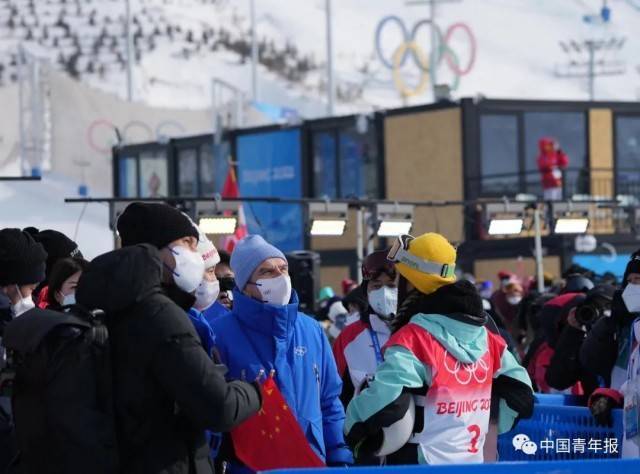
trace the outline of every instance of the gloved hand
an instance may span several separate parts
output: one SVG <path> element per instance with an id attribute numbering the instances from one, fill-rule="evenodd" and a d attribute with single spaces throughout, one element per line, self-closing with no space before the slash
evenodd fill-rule
<path id="1" fill-rule="evenodd" d="M 609 397 L 604 395 L 596 396 L 592 401 L 589 407 L 597 425 L 611 427 L 612 425 L 612 417 L 611 413 L 612 409 L 616 407 L 615 401 Z"/>

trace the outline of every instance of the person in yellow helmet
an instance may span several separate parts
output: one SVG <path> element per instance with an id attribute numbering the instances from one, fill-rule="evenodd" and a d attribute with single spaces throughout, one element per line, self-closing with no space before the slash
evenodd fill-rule
<path id="1" fill-rule="evenodd" d="M 501 433 L 511 430 L 518 419 L 531 416 L 533 405 L 533 393 L 529 376 L 507 349 L 503 339 L 486 328 L 488 318 L 483 308 L 482 300 L 474 285 L 467 281 L 455 281 L 456 249 L 439 233 L 427 233 L 415 238 L 408 235 L 399 236 L 386 257 L 394 264 L 401 277 L 402 294 L 392 336 L 383 349 L 384 361 L 377 369 L 374 380 L 348 405 L 345 432 L 356 458 L 366 459 L 372 454 L 386 458 L 386 464 L 451 464 L 484 462 L 483 448 L 488 432 L 493 390 L 500 403 L 498 429 Z"/>

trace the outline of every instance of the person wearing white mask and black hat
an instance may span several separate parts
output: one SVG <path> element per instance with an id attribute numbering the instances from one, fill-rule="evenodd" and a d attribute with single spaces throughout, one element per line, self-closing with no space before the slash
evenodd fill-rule
<path id="1" fill-rule="evenodd" d="M 599 319 L 588 334 L 581 348 L 580 359 L 583 366 L 605 380 L 607 388 L 595 389 L 589 400 L 589 406 L 594 417 L 599 424 L 607 425 L 611 423 L 611 409 L 623 407 L 625 412 L 624 421 L 624 435 L 621 452 L 623 458 L 640 458 L 640 435 L 639 431 L 640 415 L 640 261 L 640 249 L 633 254 L 627 265 L 623 279 L 622 290 L 615 293 L 613 298 L 610 317 L 604 317 Z"/>
<path id="2" fill-rule="evenodd" d="M 5 349 L 1 343 L 5 326 L 13 319 L 21 316 L 35 306 L 32 296 L 32 292 L 45 278 L 45 265 L 47 254 L 42 245 L 35 242 L 31 235 L 19 229 L 8 228 L 0 230 L 0 369 L 5 367 Z M 11 402 L 9 397 L 1 396 L 0 401 L 0 472 L 4 470 L 15 454 L 10 450 L 13 444 L 10 440 L 11 432 Z"/>
<path id="3" fill-rule="evenodd" d="M 373 252 L 364 259 L 361 269 L 363 280 L 361 287 L 363 293 L 367 298 L 367 309 L 361 313 L 358 321 L 346 327 L 335 340 L 333 350 L 339 373 L 343 381 L 343 389 L 340 396 L 345 408 L 353 397 L 366 387 L 367 383 L 373 376 L 378 366 L 383 361 L 382 349 L 391 335 L 390 324 L 397 311 L 398 289 L 398 276 L 394 264 L 387 259 L 388 250 Z"/>
<path id="4" fill-rule="evenodd" d="M 131 203 L 116 222 L 124 248 L 96 257 L 83 273 L 76 291 L 77 304 L 89 310 L 98 309 L 105 311 L 110 340 L 114 380 L 114 399 L 120 470 L 131 474 L 210 474 L 214 472 L 204 430 L 224 432 L 230 430 L 258 411 L 261 404 L 261 398 L 256 385 L 240 381 L 225 381 L 226 367 L 215 364 L 203 349 L 197 334 L 185 313 L 197 300 L 193 295 L 203 279 L 205 264 L 197 249 L 199 233 L 187 216 L 166 204 Z"/>

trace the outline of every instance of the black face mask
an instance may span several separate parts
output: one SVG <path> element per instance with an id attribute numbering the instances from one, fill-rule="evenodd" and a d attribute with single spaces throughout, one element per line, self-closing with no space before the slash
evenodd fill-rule
<path id="1" fill-rule="evenodd" d="M 232 291 L 235 287 L 236 285 L 234 277 L 225 277 L 223 278 L 219 278 L 220 286 L 220 290 L 223 291 Z"/>

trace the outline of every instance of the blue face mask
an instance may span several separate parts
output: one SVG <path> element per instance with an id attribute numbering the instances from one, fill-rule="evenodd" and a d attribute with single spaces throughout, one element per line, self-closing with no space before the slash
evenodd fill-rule
<path id="1" fill-rule="evenodd" d="M 64 306 L 75 305 L 76 303 L 75 293 L 71 293 L 69 294 L 64 296 L 63 299 L 62 306 Z"/>

